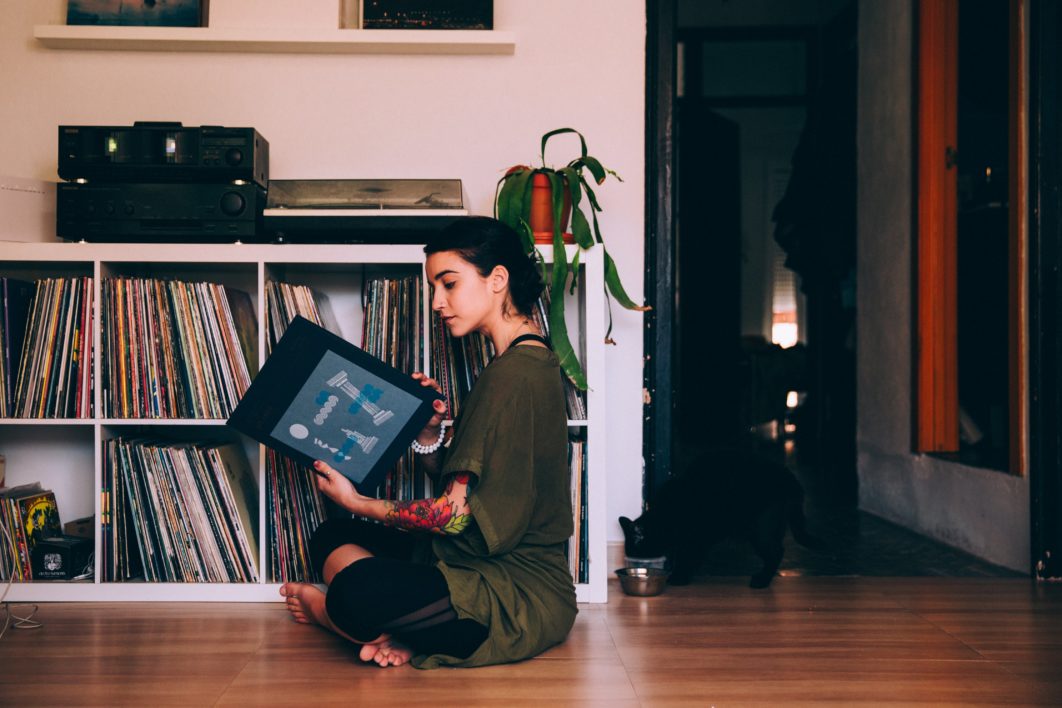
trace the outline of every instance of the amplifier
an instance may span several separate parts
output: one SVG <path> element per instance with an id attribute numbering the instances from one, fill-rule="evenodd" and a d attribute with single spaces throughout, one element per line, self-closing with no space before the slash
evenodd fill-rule
<path id="1" fill-rule="evenodd" d="M 106 242 L 165 241 L 172 242 L 226 242 L 256 240 L 262 232 L 261 227 L 266 191 L 254 183 L 233 184 L 112 184 L 74 182 L 57 184 L 57 234 L 61 239 Z"/>
<path id="2" fill-rule="evenodd" d="M 58 174 L 65 181 L 83 180 L 109 182 L 226 182 L 241 180 L 268 187 L 268 142 L 254 128 L 229 128 L 217 126 L 185 127 L 178 122 L 168 123 L 137 122 L 132 126 L 58 126 Z"/>

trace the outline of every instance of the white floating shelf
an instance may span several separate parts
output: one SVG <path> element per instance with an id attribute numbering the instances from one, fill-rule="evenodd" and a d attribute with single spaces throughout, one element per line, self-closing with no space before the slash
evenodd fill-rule
<path id="1" fill-rule="evenodd" d="M 35 25 L 34 36 L 43 46 L 52 49 L 97 50 L 303 53 L 448 54 L 513 54 L 515 50 L 515 35 L 511 32 L 491 30 L 364 30 L 356 29 L 306 30 L 282 28 L 214 28 L 54 25 Z"/>

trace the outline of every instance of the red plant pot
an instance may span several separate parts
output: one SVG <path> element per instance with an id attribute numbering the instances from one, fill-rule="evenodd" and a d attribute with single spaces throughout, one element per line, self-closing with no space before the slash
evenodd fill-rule
<path id="1" fill-rule="evenodd" d="M 543 173 L 535 173 L 532 178 L 532 189 L 530 215 L 530 224 L 533 234 L 535 243 L 553 245 L 554 224 L 551 185 L 548 175 Z M 565 188 L 561 220 L 562 242 L 570 244 L 575 243 L 573 235 L 564 231 L 568 225 L 571 209 L 571 200 L 569 191 Z"/>

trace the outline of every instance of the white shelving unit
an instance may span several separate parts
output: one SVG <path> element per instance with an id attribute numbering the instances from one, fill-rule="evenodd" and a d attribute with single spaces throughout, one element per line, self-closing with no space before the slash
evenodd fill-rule
<path id="1" fill-rule="evenodd" d="M 71 50 L 190 51 L 219 52 L 320 53 L 435 54 L 513 54 L 515 50 L 515 36 L 512 32 L 492 30 L 383 30 L 343 29 L 164 27 L 35 25 L 34 37 L 42 45 L 50 49 Z"/>
<path id="2" fill-rule="evenodd" d="M 126 429 L 185 435 L 199 427 L 204 434 L 240 437 L 220 420 L 101 418 L 100 279 L 120 272 L 185 278 L 191 276 L 242 288 L 251 294 L 259 320 L 258 363 L 263 364 L 265 348 L 265 281 L 278 275 L 292 274 L 291 281 L 311 285 L 329 296 L 344 337 L 359 343 L 361 327 L 361 281 L 363 272 L 380 271 L 423 274 L 424 253 L 419 245 L 326 245 L 166 244 L 12 243 L 0 243 L 0 275 L 28 279 L 57 275 L 93 275 L 95 292 L 94 333 L 95 419 L 0 419 L 0 453 L 5 454 L 8 486 L 38 481 L 55 492 L 61 518 L 66 521 L 91 515 L 95 518 L 96 558 L 100 557 L 100 497 L 103 441 Z M 587 524 L 588 534 L 589 582 L 576 585 L 578 602 L 606 602 L 605 443 L 604 312 L 603 262 L 600 248 L 581 254 L 580 287 L 567 306 L 569 335 L 588 372 L 587 420 L 569 422 L 569 427 L 585 429 L 588 458 Z M 14 583 L 8 601 L 279 601 L 278 583 L 194 583 L 102 582 L 98 559 L 94 581 Z M 265 522 L 264 449 L 249 439 L 242 439 L 259 482 L 259 538 L 264 538 Z M 266 544 L 260 543 L 259 571 L 264 578 Z M 552 247 L 541 247 L 545 259 L 552 263 Z M 577 247 L 568 246 L 569 262 Z"/>

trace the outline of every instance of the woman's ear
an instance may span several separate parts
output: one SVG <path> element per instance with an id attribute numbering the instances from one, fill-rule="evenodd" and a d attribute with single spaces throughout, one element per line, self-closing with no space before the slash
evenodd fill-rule
<path id="1" fill-rule="evenodd" d="M 509 272 L 507 268 L 501 265 L 496 265 L 492 270 L 489 277 L 490 285 L 494 293 L 500 293 L 505 291 L 509 283 Z"/>

